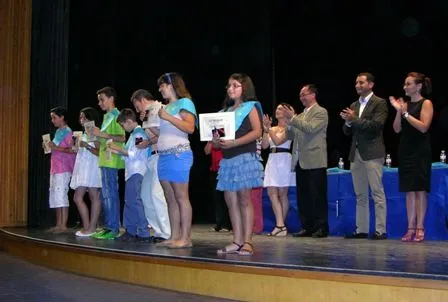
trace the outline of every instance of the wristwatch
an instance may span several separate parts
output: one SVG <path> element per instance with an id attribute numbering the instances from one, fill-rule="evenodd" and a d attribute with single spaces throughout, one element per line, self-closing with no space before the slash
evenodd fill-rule
<path id="1" fill-rule="evenodd" d="M 405 119 L 407 119 L 409 117 L 409 113 L 406 111 L 402 113 L 402 117 Z"/>

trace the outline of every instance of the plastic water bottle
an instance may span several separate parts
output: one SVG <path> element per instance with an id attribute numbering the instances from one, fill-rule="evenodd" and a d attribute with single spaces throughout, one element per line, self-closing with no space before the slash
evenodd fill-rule
<path id="1" fill-rule="evenodd" d="M 385 162 L 386 166 L 386 167 L 390 168 L 391 166 L 392 161 L 391 158 L 390 154 L 387 154 Z"/>
<path id="2" fill-rule="evenodd" d="M 344 169 L 344 163 L 343 158 L 339 158 L 338 167 L 340 169 Z"/>
<path id="3" fill-rule="evenodd" d="M 442 150 L 440 156 L 440 162 L 445 163 L 446 163 L 446 157 L 445 150 Z"/>

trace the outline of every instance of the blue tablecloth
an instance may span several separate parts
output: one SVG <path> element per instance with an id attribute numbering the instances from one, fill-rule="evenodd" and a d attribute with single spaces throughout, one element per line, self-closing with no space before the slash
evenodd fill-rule
<path id="1" fill-rule="evenodd" d="M 348 170 L 341 170 L 337 168 L 332 168 L 327 170 L 328 180 L 328 195 L 330 235 L 341 236 L 355 230 L 355 213 L 356 199 L 353 188 L 351 172 Z M 448 239 L 448 223 L 446 217 L 448 217 L 448 165 L 440 163 L 433 163 L 431 181 L 431 191 L 428 195 L 428 208 L 425 222 L 426 236 L 427 239 Z M 387 202 L 387 231 L 389 238 L 399 238 L 407 231 L 407 224 L 405 194 L 398 191 L 398 172 L 397 168 L 384 168 L 383 181 Z M 286 223 L 288 227 L 289 232 L 294 232 L 300 230 L 300 222 L 297 211 L 296 192 L 296 187 L 290 187 L 288 194 L 291 206 L 288 214 Z M 265 188 L 263 191 L 263 205 L 264 231 L 271 231 L 275 224 L 275 220 L 270 201 Z M 370 225 L 371 233 L 374 232 L 374 204 L 372 198 L 370 198 Z"/>

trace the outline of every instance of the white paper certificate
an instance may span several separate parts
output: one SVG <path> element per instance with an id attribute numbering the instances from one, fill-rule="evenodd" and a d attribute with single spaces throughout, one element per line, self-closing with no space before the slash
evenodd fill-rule
<path id="1" fill-rule="evenodd" d="M 44 151 L 44 154 L 47 154 L 51 153 L 51 149 L 49 145 L 49 144 L 51 141 L 50 134 L 44 134 L 43 136 L 42 134 L 42 139 Z"/>
<path id="2" fill-rule="evenodd" d="M 216 133 L 220 136 L 221 139 L 227 140 L 231 140 L 235 139 L 235 112 L 219 112 L 217 113 L 211 113 L 199 114 L 200 140 L 203 141 L 211 141 L 213 138 L 213 134 Z"/>
<path id="3" fill-rule="evenodd" d="M 147 107 L 145 111 L 145 116 L 143 120 L 142 127 L 143 128 L 159 127 L 160 125 L 160 119 L 158 115 L 159 109 L 161 108 L 162 104 L 158 102 L 155 102 Z"/>
<path id="4" fill-rule="evenodd" d="M 93 121 L 88 121 L 90 122 L 85 122 L 83 125 L 85 129 L 86 135 L 87 133 L 87 140 L 90 142 L 95 141 L 97 140 L 95 136 L 93 135 L 93 131 L 95 127 L 95 122 Z"/>

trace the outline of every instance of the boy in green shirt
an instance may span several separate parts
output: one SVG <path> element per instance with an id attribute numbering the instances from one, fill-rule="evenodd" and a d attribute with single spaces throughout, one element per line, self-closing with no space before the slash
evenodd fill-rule
<path id="1" fill-rule="evenodd" d="M 114 239 L 118 237 L 120 224 L 120 203 L 118 189 L 118 170 L 124 168 L 124 160 L 117 154 L 112 152 L 107 147 L 107 142 L 112 141 L 117 145 L 122 147 L 125 141 L 125 131 L 116 120 L 120 112 L 115 106 L 116 93 L 113 87 L 105 87 L 97 91 L 98 100 L 98 104 L 101 109 L 106 112 L 101 128 L 95 127 L 92 133 L 100 139 L 99 166 L 101 170 L 102 178 L 102 187 L 101 194 L 103 202 L 103 210 L 105 221 L 105 229 L 92 237 L 102 239 Z"/>

